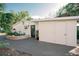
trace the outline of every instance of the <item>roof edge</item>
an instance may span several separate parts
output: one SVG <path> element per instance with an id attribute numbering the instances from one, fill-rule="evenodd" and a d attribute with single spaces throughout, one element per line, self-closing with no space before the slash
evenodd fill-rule
<path id="1" fill-rule="evenodd" d="M 32 20 L 32 21 L 37 22 L 46 21 L 50 21 L 63 20 L 75 20 L 79 21 L 79 16 L 69 16 L 67 17 L 62 17 L 50 18 L 45 18 Z"/>

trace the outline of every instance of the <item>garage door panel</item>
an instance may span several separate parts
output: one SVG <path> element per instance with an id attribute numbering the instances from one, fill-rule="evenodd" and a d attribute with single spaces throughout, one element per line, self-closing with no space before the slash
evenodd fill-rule
<path id="1" fill-rule="evenodd" d="M 67 25 L 63 22 L 56 22 L 56 42 L 60 44 L 65 44 L 65 33 L 66 35 L 65 31 L 66 27 L 64 26 Z"/>
<path id="2" fill-rule="evenodd" d="M 55 40 L 55 24 L 56 23 L 52 22 L 47 23 L 49 22 L 46 22 L 42 23 L 39 25 L 40 29 L 39 27 L 40 39 L 42 41 L 51 42 L 55 42 L 56 38 Z"/>
<path id="3" fill-rule="evenodd" d="M 75 34 L 76 36 L 76 23 L 77 25 L 76 21 L 69 21 L 71 22 L 67 21 L 67 34 L 66 41 L 67 45 L 76 46 L 77 42 L 76 38 Z"/>

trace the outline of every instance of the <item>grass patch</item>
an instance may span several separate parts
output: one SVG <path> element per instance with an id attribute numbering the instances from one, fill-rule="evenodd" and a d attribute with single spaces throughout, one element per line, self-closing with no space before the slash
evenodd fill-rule
<path id="1" fill-rule="evenodd" d="M 4 41 L 0 41 L 0 48 L 8 48 L 6 47 L 10 44 Z"/>

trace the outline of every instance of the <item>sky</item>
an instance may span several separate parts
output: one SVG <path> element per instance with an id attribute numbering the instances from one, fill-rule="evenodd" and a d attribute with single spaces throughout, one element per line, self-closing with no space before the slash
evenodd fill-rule
<path id="1" fill-rule="evenodd" d="M 17 12 L 18 11 L 22 11 L 23 10 L 28 11 L 31 16 L 34 17 L 38 17 L 36 18 L 41 17 L 50 17 L 48 16 L 53 17 L 55 16 L 57 11 L 63 6 L 67 4 L 68 3 L 6 3 L 6 11 L 11 11 L 12 10 Z"/>

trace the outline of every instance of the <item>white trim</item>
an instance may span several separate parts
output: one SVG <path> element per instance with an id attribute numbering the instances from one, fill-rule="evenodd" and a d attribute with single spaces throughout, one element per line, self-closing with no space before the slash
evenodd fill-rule
<path id="1" fill-rule="evenodd" d="M 75 20 L 79 21 L 79 16 L 70 16 L 68 17 L 63 17 L 51 18 L 45 18 L 32 20 L 32 21 L 37 22 L 47 21 L 51 21 L 62 20 Z"/>

